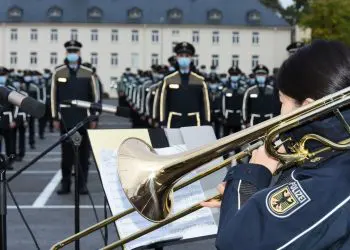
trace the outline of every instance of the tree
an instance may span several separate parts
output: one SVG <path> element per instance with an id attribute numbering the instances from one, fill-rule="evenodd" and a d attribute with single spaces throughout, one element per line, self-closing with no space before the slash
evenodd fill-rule
<path id="1" fill-rule="evenodd" d="M 310 3 L 307 13 L 302 14 L 300 21 L 300 24 L 305 27 L 308 27 L 312 29 L 312 40 L 319 39 L 336 40 L 344 42 L 350 45 L 350 1 L 338 0 L 315 0 Z"/>

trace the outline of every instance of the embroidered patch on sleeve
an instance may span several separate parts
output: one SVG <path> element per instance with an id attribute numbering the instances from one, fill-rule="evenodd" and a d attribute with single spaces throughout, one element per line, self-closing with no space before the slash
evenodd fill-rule
<path id="1" fill-rule="evenodd" d="M 285 184 L 269 192 L 266 198 L 266 204 L 267 208 L 272 215 L 281 218 L 285 218 L 289 216 L 311 201 L 309 197 L 299 184 L 300 183 L 295 181 L 290 183 Z"/>

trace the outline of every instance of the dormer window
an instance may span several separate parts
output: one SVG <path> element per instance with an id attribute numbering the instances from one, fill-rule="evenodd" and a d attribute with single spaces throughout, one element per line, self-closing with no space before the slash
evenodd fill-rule
<path id="1" fill-rule="evenodd" d="M 259 24 L 261 20 L 261 16 L 260 12 L 256 10 L 252 10 L 247 13 L 247 19 L 248 23 L 253 24 Z"/>
<path id="2" fill-rule="evenodd" d="M 52 7 L 48 10 L 48 14 L 47 12 L 49 18 L 53 19 L 57 19 L 62 18 L 63 14 L 63 10 L 59 7 L 58 6 L 54 6 Z"/>
<path id="3" fill-rule="evenodd" d="M 221 23 L 223 16 L 221 11 L 217 9 L 213 9 L 209 11 L 208 10 L 207 16 L 207 20 L 211 23 Z"/>
<path id="4" fill-rule="evenodd" d="M 11 7 L 8 11 L 8 16 L 10 19 L 14 19 L 16 20 L 21 19 L 23 15 L 23 11 L 20 7 L 16 6 Z"/>
<path id="5" fill-rule="evenodd" d="M 132 7 L 134 8 L 129 9 L 127 15 L 128 13 L 128 19 L 131 21 L 139 21 L 142 17 L 142 10 L 136 7 Z"/>
<path id="6" fill-rule="evenodd" d="M 170 9 L 167 14 L 168 20 L 171 23 L 180 23 L 183 17 L 183 13 L 180 9 L 174 8 L 175 9 Z"/>
<path id="7" fill-rule="evenodd" d="M 92 7 L 88 9 L 88 18 L 95 19 L 101 19 L 103 15 L 103 13 L 101 9 L 97 7 Z"/>

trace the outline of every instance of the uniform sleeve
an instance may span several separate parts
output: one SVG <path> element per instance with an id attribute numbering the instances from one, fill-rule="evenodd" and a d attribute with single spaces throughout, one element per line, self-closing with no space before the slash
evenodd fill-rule
<path id="1" fill-rule="evenodd" d="M 93 75 L 91 75 L 90 80 L 91 91 L 90 92 L 90 99 L 89 101 L 93 103 L 100 103 L 99 85 L 97 77 L 96 77 Z M 92 115 L 99 115 L 99 112 L 95 111 L 90 111 Z"/>
<path id="2" fill-rule="evenodd" d="M 202 95 L 202 99 L 203 103 L 201 106 L 200 115 L 201 121 L 201 125 L 209 125 L 211 121 L 211 112 L 209 94 L 208 88 L 206 83 L 203 80 Z"/>
<path id="3" fill-rule="evenodd" d="M 167 96 L 167 86 L 166 82 L 163 81 L 159 88 L 159 120 L 160 126 L 166 126 L 167 123 L 168 113 L 167 100 L 166 102 Z"/>
<path id="4" fill-rule="evenodd" d="M 55 120 L 59 120 L 59 114 L 58 109 L 59 105 L 58 100 L 58 92 L 57 83 L 55 79 L 56 79 L 56 72 L 54 72 L 52 76 L 51 83 L 51 92 L 50 96 L 51 100 L 51 114 L 53 119 Z"/>
<path id="5" fill-rule="evenodd" d="M 250 108 L 249 100 L 250 88 L 248 88 L 245 92 L 243 97 L 242 110 L 242 118 L 244 123 L 247 124 L 249 122 L 250 118 L 250 113 L 249 106 Z"/>

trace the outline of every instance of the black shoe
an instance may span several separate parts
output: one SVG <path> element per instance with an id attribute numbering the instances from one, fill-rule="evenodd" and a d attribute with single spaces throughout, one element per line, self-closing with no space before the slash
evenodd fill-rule
<path id="1" fill-rule="evenodd" d="M 38 137 L 42 140 L 46 139 L 45 138 L 43 135 L 41 135 Z"/>
<path id="2" fill-rule="evenodd" d="M 34 144 L 31 144 L 30 147 L 32 149 L 36 149 L 36 148 Z"/>
<path id="3" fill-rule="evenodd" d="M 61 184 L 61 187 L 58 191 L 57 189 L 57 194 L 60 195 L 65 195 L 70 193 L 71 192 L 70 189 L 70 185 L 66 184 Z"/>
<path id="4" fill-rule="evenodd" d="M 7 170 L 13 170 L 14 168 L 12 165 L 12 163 L 9 163 L 7 167 Z"/>
<path id="5" fill-rule="evenodd" d="M 87 195 L 88 193 L 88 191 L 86 187 L 83 187 L 79 188 L 79 194 L 82 195 Z"/>
<path id="6" fill-rule="evenodd" d="M 23 158 L 22 156 L 16 156 L 15 161 L 20 162 L 24 159 Z"/>

